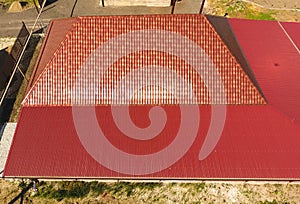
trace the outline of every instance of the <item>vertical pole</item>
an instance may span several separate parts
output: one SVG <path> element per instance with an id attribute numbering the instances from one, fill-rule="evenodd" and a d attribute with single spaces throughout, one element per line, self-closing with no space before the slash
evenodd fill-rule
<path id="1" fill-rule="evenodd" d="M 79 0 L 75 0 L 73 7 L 71 12 L 70 17 L 73 17 L 73 15 L 76 5 L 78 1 Z"/>
<path id="2" fill-rule="evenodd" d="M 102 7 L 105 7 L 104 0 L 102 0 Z"/>
<path id="3" fill-rule="evenodd" d="M 171 0 L 171 5 L 172 7 L 171 14 L 175 14 L 174 13 L 175 8 L 176 0 Z"/>
<path id="4" fill-rule="evenodd" d="M 33 2 L 36 10 L 37 12 L 38 13 L 39 13 L 39 9 L 37 4 L 35 0 Z"/>
<path id="5" fill-rule="evenodd" d="M 200 9 L 199 14 L 202 14 L 204 8 L 205 0 L 202 0 L 202 3 Z"/>

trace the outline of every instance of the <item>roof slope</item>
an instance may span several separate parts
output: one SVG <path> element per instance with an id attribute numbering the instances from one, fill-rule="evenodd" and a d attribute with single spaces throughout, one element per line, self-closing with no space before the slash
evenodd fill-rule
<path id="1" fill-rule="evenodd" d="M 79 19 L 75 18 L 69 18 L 67 19 L 56 19 L 55 21 L 51 21 L 49 25 L 47 30 L 47 34 L 45 37 L 43 45 L 40 52 L 34 72 L 31 77 L 30 82 L 30 83 L 27 88 L 27 93 L 29 90 L 40 75 L 44 69 L 51 60 L 52 59 L 55 52 L 59 47 L 67 34 L 72 28 L 73 24 Z"/>
<path id="2" fill-rule="evenodd" d="M 44 69 L 42 73 L 32 86 L 22 104 L 27 105 L 71 105 L 75 100 L 77 104 L 93 104 L 97 105 L 113 103 L 111 94 L 116 87 L 118 82 L 128 73 L 135 71 L 132 77 L 138 81 L 152 80 L 157 81 L 160 75 L 172 82 L 173 75 L 167 70 L 172 70 L 191 86 L 197 99 L 197 104 L 265 104 L 264 99 L 249 78 L 205 17 L 200 15 L 165 15 L 153 16 L 87 17 L 80 17 L 73 26 L 73 28 L 66 36 L 60 47 L 55 51 L 54 56 Z M 135 93 L 130 103 L 135 104 L 168 104 L 179 103 L 169 98 L 171 93 L 162 94 L 154 88 L 148 90 L 142 89 L 139 93 Z M 217 96 L 212 100 L 213 96 L 209 96 L 208 83 L 214 80 L 210 73 L 212 69 L 213 65 L 220 76 L 224 86 L 224 91 L 227 97 L 225 101 Z M 138 35 L 135 40 L 142 42 L 142 47 L 137 50 L 130 50 L 126 45 L 134 42 L 132 38 L 126 38 L 127 33 L 144 31 L 146 30 L 166 36 L 160 38 L 153 36 L 145 40 L 146 33 Z M 184 96 L 183 102 L 187 104 L 193 103 L 186 94 L 191 90 L 176 84 L 168 83 L 166 89 L 174 89 L 174 85 Z M 145 67 L 164 67 L 168 69 L 157 69 L 157 76 L 153 72 L 145 73 L 141 77 L 136 69 Z M 116 61 L 108 62 L 107 56 L 114 56 L 118 54 L 112 52 L 112 46 L 120 46 L 115 49 L 120 51 L 125 50 Z M 97 96 L 86 96 L 86 84 L 96 84 L 92 94 Z M 195 48 L 187 49 L 187 37 L 191 46 L 198 46 L 201 50 L 198 56 L 190 50 Z M 106 43 L 118 40 L 118 36 L 125 36 L 122 42 L 116 45 Z M 195 69 L 194 65 L 200 67 L 202 74 L 206 75 L 206 81 Z M 136 88 L 134 82 L 126 85 L 128 90 Z M 78 77 L 85 69 L 88 71 L 86 78 Z M 118 97 L 114 103 L 119 104 L 127 103 Z M 165 45 L 169 47 L 151 47 L 155 41 L 159 45 Z M 76 94 L 72 93 L 76 84 L 80 87 Z M 211 90 L 219 89 L 218 84 L 212 84 Z M 144 94 L 149 100 L 142 100 Z M 181 58 L 185 55 L 189 60 Z M 176 37 L 177 42 L 173 44 Z"/>
<path id="3" fill-rule="evenodd" d="M 198 155 L 211 121 L 210 116 L 211 112 L 209 106 L 200 106 L 201 118 L 200 128 L 193 144 L 186 154 L 178 161 L 166 169 L 152 174 L 140 175 L 132 175 L 141 166 L 131 165 L 132 174 L 124 174 L 113 171 L 101 165 L 89 155 L 82 145 L 77 135 L 72 116 L 72 108 L 68 106 L 62 107 L 23 107 L 21 115 L 21 119 L 18 124 L 17 130 L 3 176 L 10 177 L 67 178 L 143 178 L 207 178 L 214 179 L 218 178 L 225 179 L 271 179 L 300 180 L 300 168 L 299 161 L 300 151 L 299 147 L 300 139 L 300 126 L 293 123 L 286 117 L 270 106 L 231 106 L 227 106 L 227 115 L 226 124 L 219 142 L 211 155 L 204 160 L 200 161 Z M 177 132 L 179 112 L 178 114 L 178 106 L 164 106 L 168 117 L 168 121 L 163 132 L 153 139 L 145 141 L 139 141 L 128 137 L 118 130 L 112 117 L 109 106 L 97 106 L 96 110 L 99 123 L 106 136 L 113 145 L 125 152 L 136 155 L 150 154 L 163 149 L 173 140 Z M 134 121 L 139 121 L 138 125 L 142 127 L 148 124 L 147 114 L 151 106 L 131 106 L 131 116 Z M 104 155 L 113 163 L 121 162 L 118 157 L 108 154 Z M 156 166 L 153 160 L 148 160 L 148 168 Z M 91 121 L 87 120 L 83 125 L 88 128 Z M 128 164 L 135 163 L 133 158 Z M 34 128 L 32 124 L 36 124 Z"/>
<path id="4" fill-rule="evenodd" d="M 300 46 L 299 41 L 300 37 L 300 23 L 284 23 L 272 21 L 252 21 L 248 20 L 240 21 L 236 19 L 230 19 L 230 23 L 246 57 L 255 75 L 258 82 L 264 93 L 269 105 L 271 105 L 294 120 L 300 122 L 300 108 L 299 104 L 300 98 L 300 85 L 299 81 L 300 73 Z"/>
<path id="5" fill-rule="evenodd" d="M 263 93 L 261 89 L 258 84 L 254 74 L 242 50 L 236 37 L 229 21 L 228 18 L 219 16 L 215 16 L 207 15 L 206 17 L 217 32 L 220 36 L 231 52 L 241 66 L 252 82 L 257 88 L 260 92 L 261 96 Z"/>

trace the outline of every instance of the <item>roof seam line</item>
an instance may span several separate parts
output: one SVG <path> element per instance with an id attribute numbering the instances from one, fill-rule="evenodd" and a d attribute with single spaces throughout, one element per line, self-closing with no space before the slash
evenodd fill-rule
<path id="1" fill-rule="evenodd" d="M 239 67 L 241 71 L 247 79 L 250 84 L 258 93 L 264 103 L 258 103 L 262 105 L 267 104 L 267 102 L 263 94 L 259 91 L 258 87 L 256 87 L 254 83 L 250 78 L 243 68 L 242 67 L 242 66 L 238 61 L 229 48 L 219 34 L 213 26 L 209 21 L 207 17 L 205 16 L 204 15 L 204 19 L 208 25 L 214 33 L 216 36 L 220 41 L 220 42 L 225 48 L 229 55 L 233 60 L 236 65 L 239 66 Z M 230 26 L 230 23 L 229 24 Z"/>
<path id="2" fill-rule="evenodd" d="M 293 40 L 285 29 L 279 21 L 277 21 L 277 22 L 285 34 L 293 45 L 297 51 L 300 56 L 300 50 L 299 49 Z"/>

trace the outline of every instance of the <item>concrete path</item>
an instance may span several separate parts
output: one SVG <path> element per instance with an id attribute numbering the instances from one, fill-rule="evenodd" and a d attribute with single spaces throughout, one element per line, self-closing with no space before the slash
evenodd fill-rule
<path id="1" fill-rule="evenodd" d="M 7 123 L 2 129 L 2 131 L 0 133 L 0 170 L 1 172 L 4 168 L 8 154 L 9 152 L 13 137 L 16 127 L 17 123 Z M 2 171 L 0 175 L 1 177 L 2 175 Z"/>

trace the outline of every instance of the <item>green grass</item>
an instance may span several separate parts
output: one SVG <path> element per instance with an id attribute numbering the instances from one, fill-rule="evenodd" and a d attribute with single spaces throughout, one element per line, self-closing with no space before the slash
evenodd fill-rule
<path id="1" fill-rule="evenodd" d="M 240 1 L 236 1 L 228 6 L 226 10 L 227 13 L 229 13 L 229 15 L 241 15 L 247 18 L 247 19 L 260 20 L 274 20 L 276 19 L 272 16 L 274 12 L 265 12 L 257 11 L 251 8 L 247 3 Z"/>
<path id="2" fill-rule="evenodd" d="M 40 181 L 37 185 L 37 192 L 30 188 L 24 195 L 24 203 L 165 203 L 169 202 L 176 203 L 224 203 L 231 202 L 229 191 L 232 188 L 239 192 L 236 199 L 241 203 L 272 204 L 279 204 L 298 203 L 299 199 L 299 184 L 294 184 L 284 185 L 279 189 L 277 194 L 274 193 L 274 185 L 269 184 L 267 185 L 263 184 L 259 185 L 228 184 L 222 193 L 219 188 L 225 185 L 221 184 L 213 183 L 184 183 L 142 182 L 116 182 L 108 183 L 95 181 L 91 182 L 75 181 Z M 1 187 L 0 194 L 1 203 L 8 203 L 19 194 L 22 190 L 27 189 L 31 181 L 29 180 L 8 181 L 0 180 Z M 264 190 L 269 188 L 271 190 Z"/>
<path id="3" fill-rule="evenodd" d="M 246 14 L 246 16 L 248 19 L 261 20 L 275 20 L 275 19 L 272 15 L 274 14 L 270 12 L 267 13 L 259 12 L 254 13 L 256 12 L 254 12 Z"/>
<path id="4" fill-rule="evenodd" d="M 219 15 L 223 15 L 226 13 L 228 13 L 230 17 L 244 18 L 256 20 L 275 20 L 274 16 L 276 15 L 276 11 L 268 10 L 257 9 L 251 5 L 245 2 L 237 0 L 227 1 L 229 0 L 220 0 L 216 2 L 213 2 L 213 6 L 218 12 L 215 14 Z"/>
<path id="5" fill-rule="evenodd" d="M 258 203 L 260 204 L 280 204 L 275 200 L 269 201 L 265 200 L 267 201 L 262 201 Z"/>
<path id="6" fill-rule="evenodd" d="M 205 183 L 201 182 L 203 183 L 195 183 L 194 185 L 195 189 L 197 192 L 203 190 L 205 187 Z"/>

